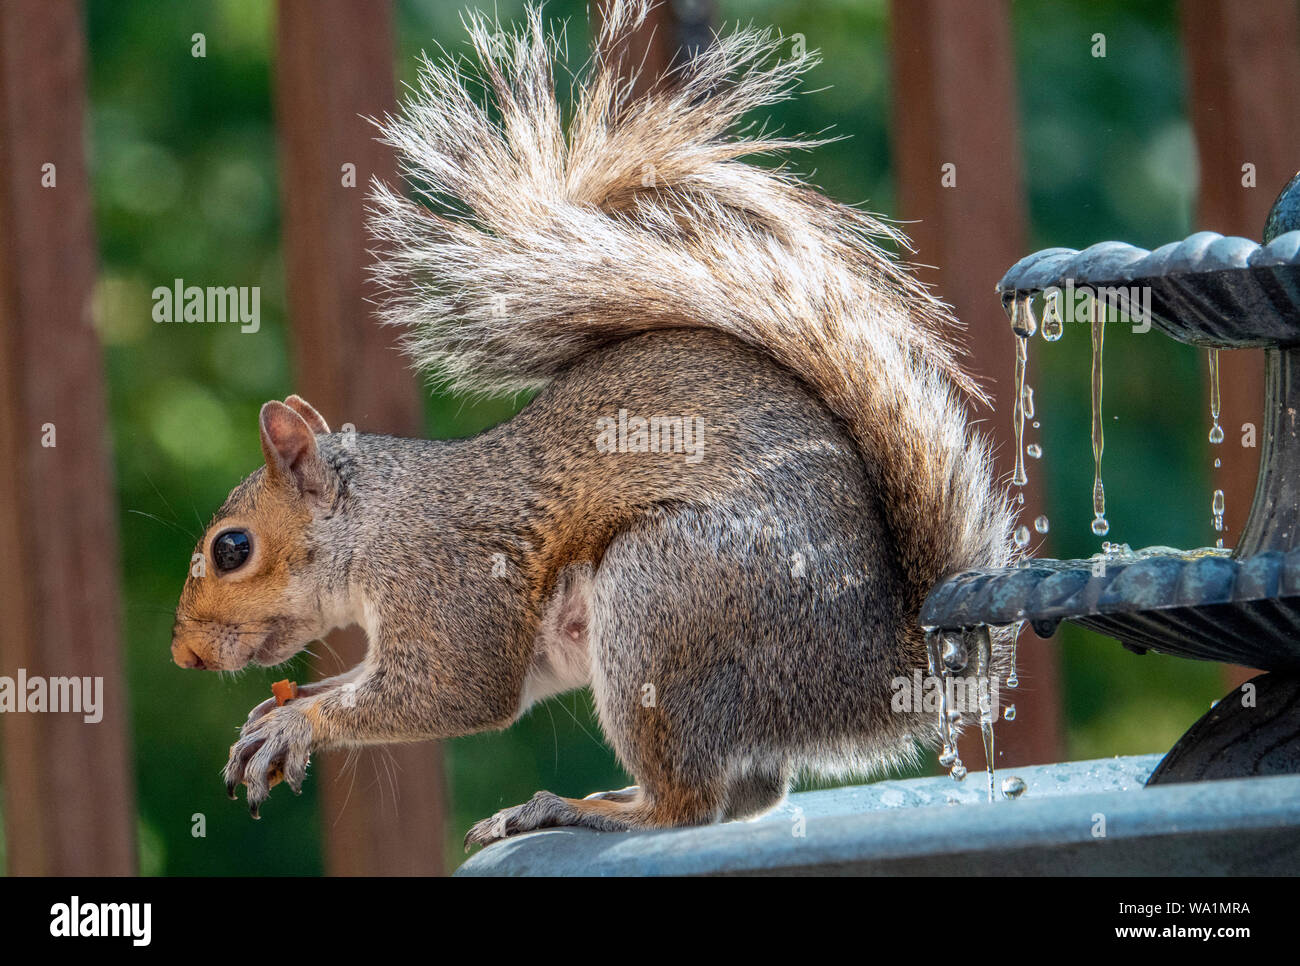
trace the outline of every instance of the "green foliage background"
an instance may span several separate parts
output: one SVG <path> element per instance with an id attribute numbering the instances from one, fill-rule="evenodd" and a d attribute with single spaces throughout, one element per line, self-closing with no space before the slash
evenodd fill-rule
<path id="1" fill-rule="evenodd" d="M 95 315 L 106 346 L 121 522 L 125 621 L 143 872 L 161 874 L 286 874 L 321 872 L 321 826 L 313 782 L 301 798 L 277 794 L 257 824 L 224 797 L 218 773 L 242 716 L 283 672 L 256 671 L 220 676 L 181 672 L 167 659 L 172 611 L 196 537 L 227 491 L 260 461 L 255 425 L 259 405 L 295 390 L 286 344 L 277 160 L 271 105 L 274 6 L 260 0 L 201 0 L 172 4 L 91 1 L 87 9 L 91 72 L 89 145 L 101 261 Z M 1032 213 L 1032 248 L 1119 238 L 1152 248 L 1191 230 L 1196 164 L 1186 112 L 1174 6 L 1081 0 L 1019 0 L 1014 6 L 1023 153 Z M 1193 546 L 1211 541 L 1203 358 L 1191 349 L 1118 330 L 1107 342 L 1107 479 L 1113 540 Z M 772 112 L 786 132 L 829 132 L 847 136 L 796 163 L 832 196 L 889 214 L 895 211 L 886 3 L 880 0 L 726 0 L 723 15 L 802 34 L 825 58 L 807 85 L 817 90 Z M 1224 689 L 1216 667 L 1154 656 L 1137 659 L 1110 641 L 1066 627 L 1048 644 L 1026 632 L 1022 647 L 1057 647 L 1062 655 L 1071 758 L 1164 751 Z M 602 741 L 585 692 L 550 700 L 505 733 L 468 737 L 447 744 L 455 842 L 470 822 L 542 788 L 574 795 L 627 783 Z M 1090 519 L 1086 340 L 1073 331 L 1053 347 L 1035 343 L 1031 362 L 1046 458 L 1030 468 L 1045 475 L 1054 553 L 1070 557 L 1096 552 Z M 261 285 L 262 331 L 247 337 L 233 327 L 156 326 L 150 319 L 150 291 L 178 277 L 197 285 Z M 410 80 L 415 53 L 438 42 L 453 52 L 464 47 L 458 4 L 444 0 L 399 0 L 397 75 Z M 436 396 L 429 400 L 427 431 L 436 436 L 464 435 L 509 415 L 505 404 L 478 406 Z M 550 15 L 569 19 L 570 50 L 586 48 L 585 4 L 555 0 Z M 1099 30 L 1107 35 L 1108 57 L 1092 58 L 1089 38 Z M 494 5 L 505 19 L 517 18 L 521 2 L 501 0 Z M 207 57 L 191 57 L 191 34 L 207 37 Z M 1225 446 L 1224 458 L 1255 460 L 1255 451 Z M 195 814 L 206 815 L 207 837 L 190 835 Z"/>

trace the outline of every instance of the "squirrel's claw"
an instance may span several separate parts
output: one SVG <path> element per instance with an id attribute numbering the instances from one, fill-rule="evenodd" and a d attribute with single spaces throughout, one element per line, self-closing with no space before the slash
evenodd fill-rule
<path id="1" fill-rule="evenodd" d="M 526 803 L 498 811 L 495 815 L 474 824 L 467 833 L 464 841 L 465 851 L 469 852 L 473 845 L 486 846 L 514 835 L 549 827 L 582 824 L 573 818 L 574 810 L 565 800 L 547 791 L 539 791 Z"/>
<path id="2" fill-rule="evenodd" d="M 507 821 L 502 812 L 490 818 L 481 820 L 473 825 L 466 834 L 464 842 L 464 849 L 466 853 L 470 852 L 474 845 L 486 846 L 509 836 L 510 832 L 507 827 Z"/>
<path id="3" fill-rule="evenodd" d="M 251 725 L 246 725 L 239 740 L 232 746 L 224 774 L 228 794 L 234 799 L 237 786 L 242 783 L 247 787 L 246 797 L 251 818 L 260 818 L 260 807 L 269 796 L 271 788 L 281 781 L 285 781 L 296 794 L 300 794 L 309 762 L 313 734 L 310 723 L 298 710 L 285 706 L 268 712 Z"/>

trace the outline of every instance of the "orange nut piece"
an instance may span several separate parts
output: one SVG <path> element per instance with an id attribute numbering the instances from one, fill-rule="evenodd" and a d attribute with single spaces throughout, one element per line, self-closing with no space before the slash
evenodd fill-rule
<path id="1" fill-rule="evenodd" d="M 287 702 L 296 698 L 298 694 L 298 687 L 296 683 L 286 679 L 272 684 L 271 690 L 276 702 L 277 707 L 283 706 Z"/>

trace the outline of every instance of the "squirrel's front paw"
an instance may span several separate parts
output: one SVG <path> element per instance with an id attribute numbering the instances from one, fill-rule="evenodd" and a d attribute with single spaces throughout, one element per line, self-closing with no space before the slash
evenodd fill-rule
<path id="1" fill-rule="evenodd" d="M 247 786 L 247 802 L 253 819 L 259 818 L 260 805 L 268 798 L 270 789 L 282 779 L 297 793 L 300 793 L 309 762 L 313 734 L 310 721 L 298 708 L 287 705 L 272 709 L 260 717 L 245 724 L 239 739 L 231 748 L 224 775 L 228 795 L 235 800 L 237 786 L 242 783 Z"/>

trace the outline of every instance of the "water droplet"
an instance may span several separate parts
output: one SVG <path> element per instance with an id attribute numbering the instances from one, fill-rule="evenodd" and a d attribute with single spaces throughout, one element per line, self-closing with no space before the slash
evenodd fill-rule
<path id="1" fill-rule="evenodd" d="M 1004 708 L 1003 715 L 1004 720 L 1009 721 L 1014 721 L 1016 717 L 1016 709 L 1014 704 L 1009 704 Z"/>
<path id="2" fill-rule="evenodd" d="M 1214 462 L 1214 464 L 1215 468 L 1219 468 L 1221 465 L 1221 459 L 1217 458 L 1216 458 Z"/>
<path id="3" fill-rule="evenodd" d="M 1058 290 L 1054 295 L 1045 299 L 1042 326 L 1042 335 L 1045 341 L 1054 342 L 1060 339 L 1064 331 L 1064 327 L 1060 309 L 1065 294 Z"/>
<path id="4" fill-rule="evenodd" d="M 1022 549 L 1027 546 L 1030 540 L 1030 533 L 1027 527 L 1022 525 L 1015 530 L 1013 539 L 1016 546 Z"/>
<path id="5" fill-rule="evenodd" d="M 1006 685 L 1010 689 L 1014 689 L 1018 688 L 1019 681 L 1018 680 L 1018 676 L 1013 670 L 1007 677 Z"/>
<path id="6" fill-rule="evenodd" d="M 1023 390 L 1024 402 L 1024 414 L 1026 419 L 1032 419 L 1034 416 L 1034 391 L 1031 386 L 1025 385 Z"/>
<path id="7" fill-rule="evenodd" d="M 1212 515 L 1214 526 L 1217 531 L 1222 531 L 1226 528 L 1224 523 L 1225 501 L 1224 491 L 1220 489 L 1215 489 L 1212 499 Z"/>
<path id="8" fill-rule="evenodd" d="M 1030 458 L 1038 459 L 1042 457 L 1042 449 L 1039 443 L 1029 443 L 1026 448 L 1026 453 Z"/>
<path id="9" fill-rule="evenodd" d="M 1049 530 L 1049 519 L 1044 515 L 1039 515 L 1034 521 L 1034 527 L 1037 532 L 1041 534 L 1046 534 Z"/>
<path id="10" fill-rule="evenodd" d="M 953 779 L 958 782 L 963 781 L 967 774 L 967 769 L 959 760 L 952 766 L 950 774 Z"/>
<path id="11" fill-rule="evenodd" d="M 1003 302 L 1008 314 L 1012 330 L 1018 338 L 1032 337 L 1037 331 L 1038 326 L 1033 310 L 1030 296 L 1018 294 Z"/>
<path id="12" fill-rule="evenodd" d="M 961 634 L 949 632 L 944 636 L 941 657 L 944 668 L 949 671 L 959 672 L 965 669 L 969 660 L 968 650 Z"/>
<path id="13" fill-rule="evenodd" d="M 1039 421 L 1035 420 L 1032 424 L 1033 428 L 1037 429 L 1040 428 L 1041 424 Z"/>
<path id="14" fill-rule="evenodd" d="M 1019 797 L 1026 789 L 1026 783 L 1019 776 L 1009 776 L 1002 781 L 1002 791 L 1005 797 L 1009 799 L 1014 799 Z"/>
<path id="15" fill-rule="evenodd" d="M 1091 527 L 1093 534 L 1100 536 L 1105 536 L 1109 531 L 1109 522 L 1102 516 L 1097 516 L 1092 522 Z"/>
<path id="16" fill-rule="evenodd" d="M 938 760 L 941 766 L 950 769 L 957 760 L 956 753 L 950 750 L 941 753 Z"/>

